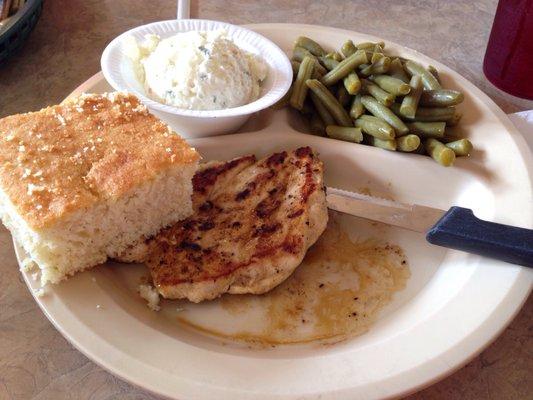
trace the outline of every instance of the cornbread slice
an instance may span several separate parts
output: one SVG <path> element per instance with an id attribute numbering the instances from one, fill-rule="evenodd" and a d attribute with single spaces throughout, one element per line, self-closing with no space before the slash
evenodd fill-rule
<path id="1" fill-rule="evenodd" d="M 42 270 L 41 283 L 55 283 L 76 272 L 106 261 L 108 257 L 114 257 L 143 237 L 152 236 L 163 228 L 192 214 L 192 180 L 200 155 L 167 126 L 148 112 L 135 96 L 123 93 L 111 93 L 101 95 L 87 94 L 41 111 L 11 116 L 0 120 L 0 217 L 17 241 Z"/>

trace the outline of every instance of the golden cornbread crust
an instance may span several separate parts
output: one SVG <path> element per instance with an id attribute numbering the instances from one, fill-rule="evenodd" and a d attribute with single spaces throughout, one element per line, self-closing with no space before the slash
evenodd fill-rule
<path id="1" fill-rule="evenodd" d="M 20 215 L 31 228 L 48 227 L 72 212 L 88 208 L 102 200 L 117 198 L 139 185 L 148 182 L 169 168 L 196 162 L 201 156 L 168 127 L 148 112 L 134 95 L 123 93 L 86 94 L 40 111 L 16 115 L 0 119 L 0 187 L 6 194 Z"/>

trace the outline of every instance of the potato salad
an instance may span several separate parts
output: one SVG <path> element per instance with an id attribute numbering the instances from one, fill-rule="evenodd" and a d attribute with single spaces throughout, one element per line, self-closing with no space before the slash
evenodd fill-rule
<path id="1" fill-rule="evenodd" d="M 138 43 L 132 38 L 128 45 L 127 53 L 136 65 L 138 76 L 148 96 L 165 104 L 185 109 L 198 110 L 214 110 L 238 107 L 254 101 L 260 96 L 261 86 L 267 75 L 267 65 L 260 57 L 240 48 L 229 38 L 224 30 L 203 32 L 195 31 L 182 33 L 163 39 L 156 35 L 147 35 L 142 43 Z"/>

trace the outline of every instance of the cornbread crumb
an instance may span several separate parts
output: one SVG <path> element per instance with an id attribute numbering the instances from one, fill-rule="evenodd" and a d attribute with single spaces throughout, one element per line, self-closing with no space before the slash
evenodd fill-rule
<path id="1" fill-rule="evenodd" d="M 35 262 L 30 258 L 26 257 L 28 258 L 24 258 L 20 264 L 20 270 L 25 272 L 29 272 L 36 268 L 37 266 Z"/>
<path id="2" fill-rule="evenodd" d="M 152 285 L 148 284 L 141 284 L 138 289 L 140 296 L 147 301 L 147 305 L 151 310 L 155 311 L 159 311 L 160 309 L 159 303 L 160 301 L 159 293 L 157 291 Z"/>

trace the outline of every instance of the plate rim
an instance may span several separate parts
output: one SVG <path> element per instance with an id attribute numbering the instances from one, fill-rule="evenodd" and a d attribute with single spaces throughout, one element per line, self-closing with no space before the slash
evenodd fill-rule
<path id="1" fill-rule="evenodd" d="M 404 385 L 404 388 L 393 393 L 382 393 L 386 398 L 406 395 L 424 388 L 442 379 L 456 371 L 474 358 L 482 351 L 491 344 L 508 325 L 520 310 L 532 289 L 532 285 L 527 283 L 527 279 L 516 280 L 503 299 L 481 325 L 492 325 L 483 329 L 491 329 L 490 337 L 483 340 L 465 357 L 458 361 L 456 356 L 455 363 L 450 359 L 448 365 L 442 367 L 439 373 L 429 372 L 424 379 L 418 379 L 418 383 Z M 517 145 L 517 150 L 522 158 L 531 186 L 532 168 L 532 163 L 525 151 L 529 152 L 525 139 L 520 135 L 512 123 L 501 109 L 485 94 L 467 80 L 461 76 L 467 82 L 477 91 L 476 98 L 480 93 L 482 98 L 506 129 L 511 138 Z M 167 396 L 166 392 L 160 392 L 142 382 L 137 382 L 119 370 L 92 356 L 91 352 L 84 348 L 82 344 L 72 338 L 49 313 L 44 304 L 42 304 L 32 291 L 32 294 L 47 317 L 59 332 L 82 353 L 100 366 L 130 383 L 147 391 L 160 395 Z M 364 36 L 370 39 L 377 40 L 375 36 L 353 31 L 316 25 L 273 23 L 244 25 L 250 29 L 263 29 L 273 27 L 293 27 L 316 30 L 325 29 Z M 67 98 L 97 84 L 104 78 L 100 71 L 76 88 Z M 514 306 L 512 312 L 501 308 L 504 301 L 512 302 Z M 444 65 L 432 59 L 402 45 L 389 41 L 402 48 L 406 48 L 419 54 L 422 58 L 429 59 L 439 65 Z M 31 290 L 31 283 L 27 274 L 23 274 L 25 281 Z M 473 340 L 470 336 L 476 332 L 471 332 L 461 341 Z M 15 244 L 17 258 L 20 263 L 19 249 Z M 424 365 L 418 365 L 413 369 L 420 369 Z M 519 275 L 523 275 L 526 271 L 521 271 Z"/>

